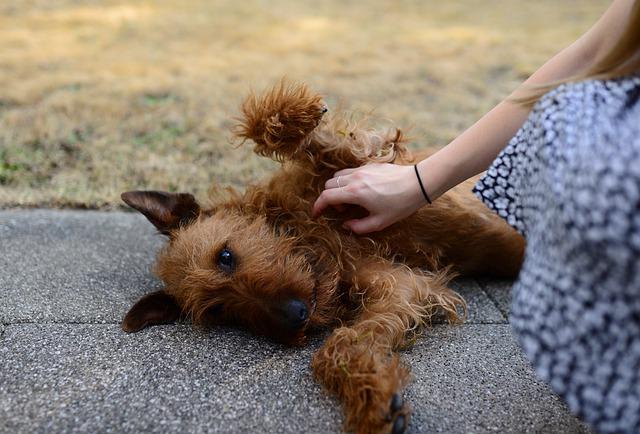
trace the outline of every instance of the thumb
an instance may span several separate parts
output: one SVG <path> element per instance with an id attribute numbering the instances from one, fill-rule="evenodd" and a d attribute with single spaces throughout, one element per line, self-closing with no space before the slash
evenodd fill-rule
<path id="1" fill-rule="evenodd" d="M 370 215 L 370 216 L 360 219 L 354 219 L 343 222 L 343 227 L 357 234 L 362 234 L 379 231 L 384 229 L 385 225 L 383 225 L 382 220 L 378 216 L 374 216 Z"/>

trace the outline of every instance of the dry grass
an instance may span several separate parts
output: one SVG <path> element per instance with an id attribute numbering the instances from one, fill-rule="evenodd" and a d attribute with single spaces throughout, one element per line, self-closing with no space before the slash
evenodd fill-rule
<path id="1" fill-rule="evenodd" d="M 362 113 L 375 109 L 375 117 L 408 127 L 417 147 L 445 144 L 505 95 L 553 53 L 569 43 L 590 26 L 610 2 L 602 0 L 400 1 L 387 2 L 299 1 L 150 0 L 146 1 L 2 0 L 0 7 L 0 207 L 23 205 L 109 207 L 119 203 L 120 191 L 145 188 L 191 191 L 203 196 L 212 183 L 241 185 L 265 175 L 275 164 L 252 155 L 249 148 L 234 149 L 229 142 L 229 129 L 241 99 L 250 86 L 260 89 L 284 75 L 303 80 L 324 93 L 333 107 L 338 98 Z"/>

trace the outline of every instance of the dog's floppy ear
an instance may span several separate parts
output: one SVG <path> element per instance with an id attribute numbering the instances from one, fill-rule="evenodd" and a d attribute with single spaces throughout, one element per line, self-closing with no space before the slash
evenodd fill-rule
<path id="1" fill-rule="evenodd" d="M 175 322 L 181 316 L 181 310 L 173 297 L 161 290 L 147 295 L 140 299 L 127 313 L 122 323 L 122 329 L 127 332 L 136 332 L 150 325 L 167 324 Z"/>
<path id="2" fill-rule="evenodd" d="M 197 218 L 200 212 L 200 208 L 193 195 L 186 193 L 173 193 L 158 191 L 131 191 L 122 193 L 121 197 L 123 201 L 133 208 L 141 212 L 157 228 L 159 232 L 165 235 L 170 235 L 171 231 L 182 226 L 186 226 Z"/>

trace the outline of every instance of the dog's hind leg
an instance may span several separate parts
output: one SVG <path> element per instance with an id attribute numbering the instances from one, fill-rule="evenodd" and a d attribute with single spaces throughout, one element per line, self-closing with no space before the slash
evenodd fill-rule
<path id="1" fill-rule="evenodd" d="M 338 114 L 334 114 L 320 124 L 309 137 L 309 147 L 311 151 L 307 154 L 308 164 L 314 164 L 319 168 L 325 168 L 332 172 L 344 168 L 356 167 L 370 163 L 398 163 L 407 164 L 416 161 L 405 145 L 406 141 L 401 131 L 395 128 L 375 129 L 368 126 L 365 118 L 358 121 L 345 119 Z"/>
<path id="2" fill-rule="evenodd" d="M 352 278 L 352 298 L 359 299 L 362 304 L 359 316 L 352 324 L 336 329 L 314 355 L 313 368 L 317 380 L 342 401 L 345 413 L 345 429 L 362 433 L 402 433 L 406 428 L 409 416 L 409 407 L 403 403 L 402 393 L 409 379 L 409 370 L 401 362 L 395 351 L 404 346 L 428 323 L 434 314 L 445 313 L 452 321 L 458 318 L 457 307 L 464 304 L 463 300 L 446 286 L 448 279 L 445 274 L 427 274 L 383 261 L 363 264 Z"/>

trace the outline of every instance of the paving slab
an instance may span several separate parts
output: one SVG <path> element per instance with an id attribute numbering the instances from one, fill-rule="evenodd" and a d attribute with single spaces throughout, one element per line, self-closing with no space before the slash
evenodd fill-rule
<path id="1" fill-rule="evenodd" d="M 126 311 L 137 298 L 159 286 L 159 282 L 149 272 L 155 255 L 163 240 L 142 215 L 131 213 L 106 213 L 86 211 L 26 210 L 0 211 L 0 303 L 0 323 L 48 321 L 53 322 L 94 322 L 103 323 L 120 321 Z"/>
<path id="2" fill-rule="evenodd" d="M 513 284 L 513 280 L 483 278 L 479 278 L 478 283 L 482 289 L 496 305 L 503 315 L 508 319 L 511 309 L 511 289 Z"/>
<path id="3" fill-rule="evenodd" d="M 315 385 L 309 367 L 312 349 L 319 344 L 319 340 L 302 349 L 287 348 L 233 329 L 218 329 L 214 332 L 202 332 L 183 325 L 154 327 L 136 334 L 125 334 L 116 325 L 56 324 L 21 324 L 8 327 L 0 351 L 3 368 L 0 372 L 0 431 L 4 433 L 76 432 L 81 433 L 164 433 L 247 432 L 262 433 L 285 432 L 338 432 L 342 419 L 338 405 Z"/>
<path id="4" fill-rule="evenodd" d="M 562 401 L 542 382 L 536 379 L 535 374 L 512 337 L 509 325 L 488 325 L 479 324 L 454 327 L 439 326 L 419 340 L 414 347 L 404 354 L 404 360 L 413 367 L 413 382 L 407 393 L 407 397 L 415 409 L 410 427 L 412 432 L 438 432 L 453 433 L 486 432 L 515 433 L 576 433 L 589 432 L 588 427 L 572 416 Z"/>
<path id="5" fill-rule="evenodd" d="M 6 270 L 0 275 L 0 320 L 7 323 L 24 322 L 44 322 L 114 323 L 120 321 L 130 306 L 144 294 L 160 288 L 161 284 L 150 272 L 156 253 L 165 240 L 140 214 L 119 212 L 109 213 L 85 211 L 27 210 L 0 211 L 0 269 Z M 461 278 L 452 284 L 468 302 L 468 323 L 493 323 L 507 321 L 475 281 Z"/>
<path id="6" fill-rule="evenodd" d="M 19 324 L 8 327 L 0 344 L 0 357 L 4 366 L 0 373 L 0 430 L 7 433 L 38 432 L 164 432 L 336 433 L 341 431 L 342 416 L 337 402 L 326 395 L 313 380 L 309 365 L 312 351 L 322 343 L 322 336 L 315 337 L 307 347 L 287 348 L 237 330 L 224 328 L 202 332 L 185 325 L 153 327 L 137 334 L 125 334 L 114 325 L 54 324 Z M 508 324 L 437 326 L 401 356 L 412 366 L 414 379 L 405 394 L 414 409 L 409 432 L 582 432 L 586 430 L 547 387 L 536 379 L 510 335 Z"/>

